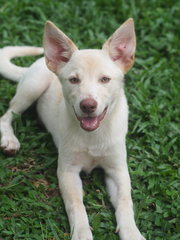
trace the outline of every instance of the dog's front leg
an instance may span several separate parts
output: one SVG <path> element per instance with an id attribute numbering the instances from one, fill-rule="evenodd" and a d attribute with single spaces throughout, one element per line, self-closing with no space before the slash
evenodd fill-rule
<path id="1" fill-rule="evenodd" d="M 106 182 L 111 201 L 114 207 L 116 212 L 117 228 L 117 232 L 118 232 L 121 239 L 122 240 L 145 240 L 145 239 L 140 233 L 136 225 L 134 218 L 133 205 L 131 195 L 131 186 L 126 159 L 126 154 L 125 145 L 124 147 L 120 149 L 122 150 L 120 156 L 113 157 L 109 162 L 108 166 L 105 166 L 106 178 Z"/>
<path id="2" fill-rule="evenodd" d="M 72 240 L 91 240 L 93 239 L 89 224 L 88 219 L 83 201 L 82 184 L 82 182 L 79 175 L 80 170 L 77 166 L 73 166 L 65 164 L 65 163 L 69 162 L 69 158 L 67 161 L 63 157 L 63 163 L 61 159 L 59 162 L 58 169 L 58 176 L 60 191 L 61 191 L 65 206 L 67 214 L 69 219 L 71 230 L 72 236 Z"/>

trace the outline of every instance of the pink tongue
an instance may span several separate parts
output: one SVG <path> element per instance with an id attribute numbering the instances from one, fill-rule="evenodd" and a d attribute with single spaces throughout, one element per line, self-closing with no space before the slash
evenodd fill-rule
<path id="1" fill-rule="evenodd" d="M 84 130 L 88 131 L 92 131 L 98 128 L 99 126 L 99 122 L 98 117 L 85 117 L 81 119 L 81 126 Z"/>

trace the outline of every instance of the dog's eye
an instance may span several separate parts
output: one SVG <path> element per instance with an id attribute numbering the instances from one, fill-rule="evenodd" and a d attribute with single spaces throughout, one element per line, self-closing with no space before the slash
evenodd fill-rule
<path id="1" fill-rule="evenodd" d="M 80 79 L 76 77 L 71 77 L 69 80 L 70 83 L 72 84 L 76 84 L 80 83 Z"/>
<path id="2" fill-rule="evenodd" d="M 102 83 L 108 83 L 111 79 L 108 77 L 105 76 L 101 78 L 100 81 Z"/>

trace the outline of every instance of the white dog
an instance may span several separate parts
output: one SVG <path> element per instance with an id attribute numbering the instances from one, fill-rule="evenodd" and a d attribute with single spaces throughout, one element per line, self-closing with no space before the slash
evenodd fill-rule
<path id="1" fill-rule="evenodd" d="M 4 76 L 19 83 L 15 97 L 11 101 L 9 110 L 0 118 L 1 146 L 5 153 L 14 154 L 19 150 L 20 146 L 19 142 L 15 136 L 11 125 L 12 119 L 12 112 L 20 114 L 28 108 L 34 101 L 38 100 L 37 107 L 39 116 L 52 136 L 59 153 L 57 174 L 60 188 L 64 201 L 70 224 L 72 235 L 72 240 L 93 240 L 92 234 L 83 202 L 82 183 L 79 174 L 82 170 L 89 172 L 96 167 L 102 167 L 105 171 L 107 187 L 111 201 L 116 211 L 117 231 L 122 240 L 144 240 L 135 224 L 131 194 L 131 187 L 126 158 L 126 145 L 125 140 L 128 126 L 128 108 L 126 99 L 123 88 L 123 80 L 124 74 L 133 66 L 136 43 L 133 19 L 128 19 L 105 43 L 101 50 L 79 50 L 72 41 L 51 22 L 46 23 L 44 38 L 44 47 L 45 57 L 38 60 L 28 68 L 23 68 L 16 66 L 10 62 L 11 58 L 18 56 L 32 55 L 39 54 L 43 52 L 42 48 L 24 47 L 7 47 L 0 50 L 0 73 Z"/>

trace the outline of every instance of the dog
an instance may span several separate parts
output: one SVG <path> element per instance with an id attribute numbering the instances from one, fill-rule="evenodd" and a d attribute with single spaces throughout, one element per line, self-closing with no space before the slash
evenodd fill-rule
<path id="1" fill-rule="evenodd" d="M 134 220 L 133 205 L 131 195 L 131 187 L 126 158 L 126 145 L 125 140 L 128 127 L 128 107 L 123 87 L 124 83 L 124 74 L 133 66 L 136 44 L 136 39 L 133 19 L 130 18 L 120 26 L 108 40 L 104 44 L 101 49 L 93 49 L 78 50 L 77 46 L 60 30 L 50 21 L 46 22 L 43 43 L 44 48 L 30 47 L 7 47 L 0 49 L 0 74 L 7 78 L 14 81 L 19 82 L 16 94 L 10 103 L 9 109 L 0 119 L 1 147 L 5 153 L 14 154 L 19 150 L 20 144 L 14 133 L 11 125 L 13 118 L 12 113 L 21 114 L 34 102 L 37 101 L 37 110 L 40 118 L 52 136 L 59 153 L 57 174 L 60 188 L 69 220 L 72 236 L 72 240 L 92 240 L 93 236 L 83 202 L 82 183 L 79 175 L 81 171 L 90 172 L 96 167 L 101 167 L 105 172 L 105 178 L 108 192 L 113 206 L 114 205 L 117 224 L 116 232 L 118 233 L 121 240 L 145 240 L 138 229 Z M 45 57 L 39 59 L 28 68 L 19 67 L 10 62 L 11 58 L 18 56 L 34 55 L 44 53 Z"/>

